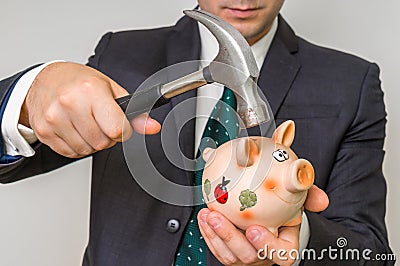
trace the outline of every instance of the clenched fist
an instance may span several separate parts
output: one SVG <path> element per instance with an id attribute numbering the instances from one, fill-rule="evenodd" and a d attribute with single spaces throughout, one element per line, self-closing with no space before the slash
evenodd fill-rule
<path id="1" fill-rule="evenodd" d="M 73 158 L 79 158 L 110 147 L 116 143 L 128 139 L 132 133 L 132 126 L 138 133 L 147 134 L 154 134 L 160 131 L 160 124 L 145 114 L 138 116 L 129 123 L 123 112 L 114 99 L 127 95 L 127 91 L 107 76 L 90 67 L 74 63 L 58 62 L 49 65 L 40 72 L 29 89 L 21 111 L 20 123 L 32 128 L 39 140 L 61 155 Z"/>

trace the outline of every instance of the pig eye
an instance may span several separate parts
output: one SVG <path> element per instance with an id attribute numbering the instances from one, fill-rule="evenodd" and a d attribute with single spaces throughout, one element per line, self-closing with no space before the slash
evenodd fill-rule
<path id="1" fill-rule="evenodd" d="M 282 162 L 288 159 L 289 157 L 286 151 L 279 149 L 275 151 L 272 154 L 275 159 L 279 162 Z"/>
<path id="2" fill-rule="evenodd" d="M 288 160 L 289 159 L 289 155 L 288 154 L 285 150 L 280 150 L 283 154 L 285 158 L 285 160 Z"/>

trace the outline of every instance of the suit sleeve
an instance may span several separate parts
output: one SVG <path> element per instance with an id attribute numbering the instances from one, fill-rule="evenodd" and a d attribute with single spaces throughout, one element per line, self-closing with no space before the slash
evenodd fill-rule
<path id="1" fill-rule="evenodd" d="M 384 156 L 383 146 L 385 135 L 386 114 L 383 99 L 383 93 L 380 86 L 379 69 L 375 64 L 371 64 L 368 70 L 361 87 L 357 111 L 351 124 L 338 150 L 326 190 L 330 200 L 330 204 L 327 210 L 319 214 L 307 212 L 307 216 L 310 224 L 311 233 L 308 248 L 316 251 L 316 259 L 305 260 L 305 265 L 342 265 L 393 265 L 394 261 L 377 260 L 376 254 L 392 254 L 388 244 L 387 232 L 385 227 L 386 185 L 382 170 L 382 164 Z M 323 253 L 323 249 L 329 249 L 329 247 L 336 249 L 336 259 L 329 257 L 328 250 Z M 360 257 L 352 260 L 351 254 L 357 255 L 357 251 Z M 340 258 L 340 249 L 343 253 Z"/>

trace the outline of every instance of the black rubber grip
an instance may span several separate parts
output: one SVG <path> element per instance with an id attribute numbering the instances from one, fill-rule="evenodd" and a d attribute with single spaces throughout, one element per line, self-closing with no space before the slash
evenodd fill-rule
<path id="1" fill-rule="evenodd" d="M 214 81 L 211 74 L 209 67 L 209 66 L 205 67 L 203 69 L 203 76 L 207 83 L 213 83 Z"/>
<path id="2" fill-rule="evenodd" d="M 148 112 L 153 109 L 155 109 L 169 102 L 169 100 L 164 97 L 161 93 L 162 84 L 158 84 L 154 86 L 125 96 L 120 98 L 117 98 L 116 101 L 120 106 L 129 120 L 143 113 Z"/>

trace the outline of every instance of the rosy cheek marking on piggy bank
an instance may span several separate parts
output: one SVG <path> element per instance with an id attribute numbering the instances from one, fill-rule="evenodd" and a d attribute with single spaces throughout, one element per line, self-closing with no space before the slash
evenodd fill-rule
<path id="1" fill-rule="evenodd" d="M 253 212 L 252 212 L 248 210 L 244 210 L 246 211 L 242 211 L 240 214 L 243 219 L 250 220 L 254 218 L 254 216 Z"/>
<path id="2" fill-rule="evenodd" d="M 272 190 L 276 188 L 276 184 L 275 181 L 274 181 L 270 179 L 268 181 L 267 179 L 264 183 L 264 188 L 266 188 L 268 190 Z"/>

